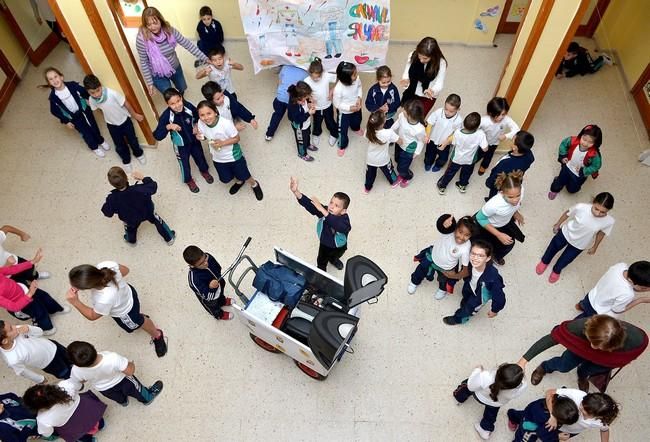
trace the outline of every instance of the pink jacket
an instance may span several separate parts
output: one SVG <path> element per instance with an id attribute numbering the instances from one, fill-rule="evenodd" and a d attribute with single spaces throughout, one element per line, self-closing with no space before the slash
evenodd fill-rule
<path id="1" fill-rule="evenodd" d="M 22 263 L 10 266 L 0 267 L 0 297 L 0 306 L 11 312 L 16 312 L 21 310 L 29 304 L 33 299 L 27 296 L 26 296 L 21 286 L 7 276 L 19 273 L 29 269 L 33 266 L 30 260 Z"/>

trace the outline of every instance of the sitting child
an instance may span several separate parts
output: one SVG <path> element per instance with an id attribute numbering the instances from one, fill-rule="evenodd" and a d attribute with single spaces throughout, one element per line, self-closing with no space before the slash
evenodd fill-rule
<path id="1" fill-rule="evenodd" d="M 571 42 L 568 47 L 566 52 L 555 74 L 557 79 L 565 77 L 570 78 L 579 75 L 592 74 L 598 71 L 605 64 L 613 64 L 612 58 L 605 54 L 598 57 L 594 60 L 587 49 L 581 46 L 576 42 Z"/>

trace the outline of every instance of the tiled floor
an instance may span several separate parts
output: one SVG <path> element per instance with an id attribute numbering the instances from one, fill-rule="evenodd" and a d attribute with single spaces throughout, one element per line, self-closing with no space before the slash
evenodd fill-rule
<path id="1" fill-rule="evenodd" d="M 137 403 L 125 409 L 110 403 L 100 440 L 313 440 L 334 441 L 361 440 L 478 441 L 472 425 L 479 419 L 480 406 L 472 401 L 458 408 L 450 392 L 478 364 L 489 366 L 518 359 L 531 343 L 557 323 L 574 316 L 573 305 L 612 263 L 647 259 L 650 170 L 638 164 L 636 154 L 649 147 L 641 121 L 616 68 L 606 67 L 597 75 L 554 82 L 531 129 L 537 140 L 534 150 L 537 160 L 527 177 L 525 244 L 517 246 L 501 271 L 507 285 L 508 307 L 495 319 L 488 319 L 483 312 L 463 327 L 446 327 L 440 319 L 457 308 L 458 296 L 435 302 L 432 285 L 425 285 L 412 297 L 405 293 L 412 266 L 411 256 L 436 238 L 434 221 L 440 213 L 471 214 L 480 208 L 485 191 L 482 180 L 475 175 L 465 196 L 451 188 L 446 196 L 439 196 L 433 187 L 438 174 L 425 173 L 419 159 L 414 163 L 415 179 L 408 189 L 391 189 L 380 176 L 370 196 L 361 195 L 366 151 L 364 141 L 354 136 L 345 158 L 337 158 L 334 149 L 324 146 L 310 165 L 296 158 L 293 136 L 286 120 L 270 144 L 263 139 L 275 88 L 275 76 L 269 71 L 253 77 L 244 43 L 230 43 L 231 56 L 247 65 L 245 73 L 234 73 L 239 97 L 257 114 L 260 130 L 245 129 L 241 142 L 250 167 L 264 189 L 265 199 L 259 203 L 247 188 L 232 198 L 221 183 L 207 185 L 198 177 L 201 192 L 193 196 L 179 180 L 178 168 L 168 140 L 146 153 L 150 162 L 141 169 L 158 181 L 157 210 L 179 234 L 173 247 L 165 246 L 151 225 L 141 226 L 138 246 L 132 249 L 123 243 L 121 223 L 104 218 L 99 210 L 109 189 L 104 173 L 119 160 L 114 152 L 99 160 L 85 148 L 77 134 L 64 128 L 48 114 L 47 93 L 34 87 L 43 81 L 39 70 L 30 68 L 0 123 L 1 188 L 0 223 L 20 226 L 33 236 L 28 244 L 11 237 L 5 246 L 27 257 L 40 245 L 47 255 L 41 267 L 55 275 L 41 286 L 62 300 L 69 268 L 112 258 L 132 269 L 128 279 L 140 292 L 142 307 L 169 335 L 169 354 L 157 360 L 144 332 L 127 335 L 106 318 L 91 324 L 75 312 L 55 319 L 60 331 L 54 337 L 64 344 L 78 338 L 134 358 L 141 381 L 165 380 L 165 390 L 154 405 L 145 409 Z M 351 194 L 350 214 L 353 226 L 347 257 L 362 253 L 379 263 L 391 280 L 378 305 L 364 306 L 352 356 L 348 354 L 325 382 L 315 382 L 298 371 L 287 357 L 266 353 L 253 344 L 239 322 L 217 323 L 207 315 L 188 288 L 181 251 L 192 242 L 215 254 L 223 266 L 229 264 L 247 235 L 254 237 L 248 252 L 257 263 L 271 258 L 274 244 L 314 262 L 317 248 L 313 219 L 298 205 L 287 188 L 290 175 L 297 176 L 305 193 L 327 198 L 337 190 Z M 615 195 L 617 225 L 596 256 L 581 256 L 553 287 L 534 273 L 534 266 L 551 236 L 551 226 L 563 210 L 606 189 Z M 462 112 L 482 111 L 496 83 L 513 37 L 498 37 L 499 48 L 443 47 L 450 65 L 443 96 L 454 91 L 463 97 Z M 558 166 L 555 159 L 558 142 L 591 121 L 604 128 L 604 168 L 598 181 L 589 180 L 580 194 L 549 201 L 544 194 Z M 613 427 L 613 440 L 642 441 L 649 430 L 647 410 L 649 360 L 646 353 L 611 383 L 610 394 L 622 404 L 622 414 Z M 546 388 L 575 385 L 574 375 L 551 375 L 511 405 L 521 407 L 542 396 Z M 68 50 L 60 46 L 45 64 L 57 65 L 71 80 L 81 80 L 82 74 Z M 29 384 L 0 365 L 0 390 L 22 392 Z M 391 45 L 388 60 L 398 78 L 411 46 Z M 190 80 L 192 60 L 185 52 L 182 57 L 190 85 L 188 99 L 199 99 L 199 81 Z M 643 305 L 624 317 L 635 324 L 647 324 L 650 313 Z M 496 441 L 511 440 L 502 411 L 492 438 Z M 364 90 L 372 83 L 372 76 L 363 74 Z M 593 431 L 582 436 L 582 440 L 597 440 Z M 540 359 L 530 363 L 529 374 Z"/>

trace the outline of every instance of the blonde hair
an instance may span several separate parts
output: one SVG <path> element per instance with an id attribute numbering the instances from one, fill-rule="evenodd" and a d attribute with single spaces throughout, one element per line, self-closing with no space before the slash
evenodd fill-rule
<path id="1" fill-rule="evenodd" d="M 153 7 L 147 7 L 142 11 L 140 32 L 145 40 L 149 40 L 152 39 L 152 34 L 147 28 L 147 22 L 149 18 L 154 18 L 161 23 L 161 30 L 168 35 L 172 35 L 172 28 L 168 22 L 164 18 L 161 13 L 157 8 Z"/>
<path id="2" fill-rule="evenodd" d="M 495 186 L 498 190 L 502 191 L 517 188 L 521 188 L 522 183 L 524 174 L 523 170 L 515 170 L 508 173 L 502 172 L 498 174 L 495 180 Z"/>
<path id="3" fill-rule="evenodd" d="M 626 331 L 623 325 L 619 320 L 607 315 L 596 315 L 589 318 L 585 323 L 584 333 L 587 338 L 594 348 L 610 352 L 619 349 L 623 347 L 626 339 Z"/>

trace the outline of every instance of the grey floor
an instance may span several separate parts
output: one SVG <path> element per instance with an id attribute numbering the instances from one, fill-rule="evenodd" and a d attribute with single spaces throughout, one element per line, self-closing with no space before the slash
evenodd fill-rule
<path id="1" fill-rule="evenodd" d="M 241 143 L 251 170 L 266 192 L 263 202 L 257 202 L 248 188 L 231 198 L 225 184 L 208 185 L 196 174 L 201 193 L 193 196 L 180 181 L 177 164 L 168 140 L 147 151 L 148 163 L 141 170 L 158 181 L 157 210 L 179 234 L 172 248 L 164 244 L 152 226 L 142 225 L 136 249 L 123 243 L 121 222 L 104 218 L 99 209 L 109 189 L 104 173 L 120 161 L 113 150 L 103 160 L 90 153 L 75 132 L 69 131 L 48 114 L 47 92 L 34 87 L 43 82 L 40 68 L 29 68 L 1 121 L 0 224 L 15 224 L 32 234 L 31 242 L 21 243 L 14 236 L 4 245 L 27 258 L 41 245 L 46 253 L 41 268 L 54 274 L 41 286 L 62 301 L 67 287 L 67 271 L 75 265 L 112 259 L 132 268 L 127 280 L 138 289 L 143 309 L 169 336 L 169 355 L 158 360 L 144 331 L 127 336 L 108 317 L 91 324 L 76 312 L 54 319 L 59 331 L 54 337 L 64 344 L 79 338 L 135 359 L 138 377 L 146 383 L 163 378 L 166 388 L 154 405 L 145 408 L 136 403 L 125 409 L 110 402 L 106 416 L 108 427 L 98 436 L 102 440 L 241 440 L 404 441 L 479 440 L 473 428 L 482 409 L 472 400 L 458 408 L 450 392 L 478 364 L 489 366 L 518 359 L 531 343 L 558 323 L 575 315 L 573 306 L 612 263 L 647 259 L 650 170 L 636 161 L 639 152 L 650 147 L 640 117 L 616 67 L 606 67 L 595 76 L 554 81 L 530 130 L 537 138 L 534 150 L 537 160 L 526 177 L 527 192 L 522 211 L 526 218 L 526 243 L 517 245 L 501 272 L 506 283 L 507 307 L 495 320 L 482 313 L 465 326 L 447 328 L 440 319 L 457 308 L 458 296 L 435 302 L 433 285 L 423 285 L 413 297 L 405 291 L 413 264 L 411 257 L 436 237 L 435 220 L 440 213 L 473 214 L 481 207 L 486 188 L 475 174 L 464 196 L 451 187 L 446 196 L 439 196 L 433 187 L 438 175 L 424 172 L 420 158 L 414 163 L 415 179 L 407 189 L 391 189 L 381 176 L 369 196 L 362 195 L 366 149 L 364 140 L 352 135 L 349 151 L 342 159 L 325 144 L 310 165 L 297 158 L 292 133 L 286 119 L 271 143 L 265 142 L 263 131 L 269 119 L 277 79 L 268 71 L 253 76 L 245 43 L 230 43 L 231 58 L 244 62 L 247 70 L 234 76 L 239 98 L 257 114 L 260 130 L 245 129 Z M 238 321 L 216 322 L 208 316 L 188 289 L 182 251 L 187 244 L 198 244 L 227 266 L 247 236 L 254 237 L 248 252 L 259 263 L 271 258 L 275 244 L 314 263 L 317 247 L 314 220 L 297 204 L 288 189 L 289 176 L 298 176 L 303 192 L 327 199 L 334 191 L 345 191 L 353 198 L 349 211 L 353 225 L 347 256 L 365 254 L 384 269 L 391 279 L 378 305 L 364 306 L 352 356 L 348 354 L 325 382 L 312 381 L 295 368 L 290 358 L 265 352 L 250 342 L 247 331 Z M 614 231 L 595 256 L 581 255 L 554 286 L 535 274 L 534 266 L 551 236 L 551 227 L 561 212 L 576 202 L 587 202 L 599 191 L 610 191 L 616 198 Z M 497 37 L 498 48 L 442 47 L 450 65 L 442 97 L 452 92 L 461 94 L 463 115 L 475 110 L 482 113 L 499 77 L 513 36 Z M 597 123 L 604 129 L 604 166 L 598 181 L 589 180 L 579 195 L 562 194 L 553 202 L 546 198 L 547 187 L 558 168 L 555 158 L 558 142 L 588 123 Z M 609 392 L 623 407 L 612 429 L 612 440 L 644 441 L 649 430 L 647 409 L 649 358 L 646 353 L 612 382 Z M 518 408 L 543 395 L 544 389 L 575 385 L 575 375 L 553 374 L 510 405 Z M 82 71 L 66 48 L 59 46 L 43 65 L 57 65 L 69 79 L 81 81 Z M 1 365 L 0 390 L 22 393 L 30 384 Z M 411 45 L 390 46 L 388 62 L 398 80 Z M 192 58 L 185 52 L 182 59 L 190 85 L 187 98 L 198 101 L 200 82 L 191 79 Z M 643 305 L 625 315 L 626 320 L 642 326 L 648 323 L 649 311 Z M 503 411 L 491 439 L 499 441 L 511 440 Z M 373 83 L 372 75 L 363 74 L 364 91 Z M 594 430 L 578 439 L 598 440 Z M 542 358 L 530 363 L 528 375 Z M 546 353 L 559 354 L 559 347 Z"/>

